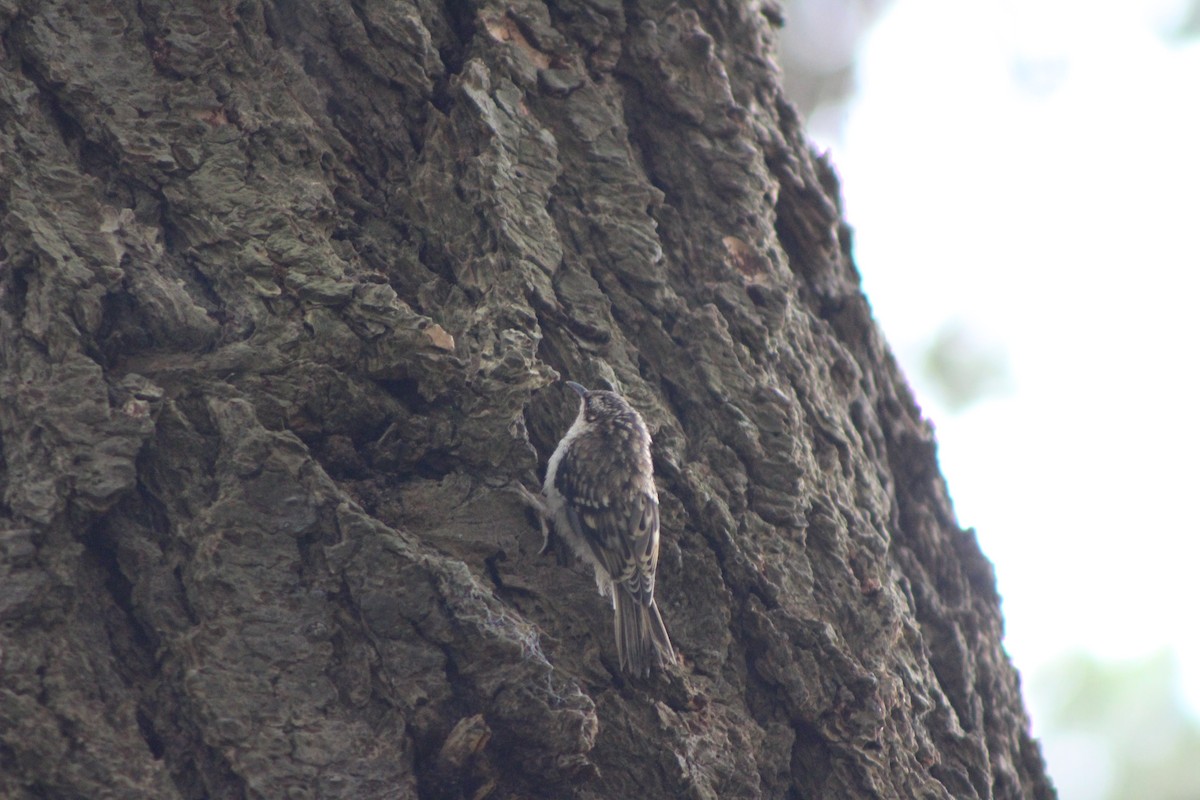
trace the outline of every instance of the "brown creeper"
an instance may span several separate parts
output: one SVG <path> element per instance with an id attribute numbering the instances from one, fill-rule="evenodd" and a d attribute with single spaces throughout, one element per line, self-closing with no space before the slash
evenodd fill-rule
<path id="1" fill-rule="evenodd" d="M 659 510 L 650 451 L 651 439 L 642 417 L 618 394 L 607 391 L 590 391 L 570 380 L 566 383 L 582 398 L 579 414 L 550 457 L 541 498 L 525 491 L 526 499 L 553 523 L 556 532 L 568 543 L 576 555 L 594 567 L 598 590 L 612 597 L 615 619 L 615 637 L 621 670 L 634 674 L 648 674 L 651 666 L 678 663 L 654 597 L 655 577 L 659 551 Z"/>

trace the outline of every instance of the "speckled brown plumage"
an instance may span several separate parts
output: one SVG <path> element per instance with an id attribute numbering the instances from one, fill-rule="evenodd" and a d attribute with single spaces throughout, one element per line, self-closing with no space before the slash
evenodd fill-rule
<path id="1" fill-rule="evenodd" d="M 612 597 L 617 648 L 621 669 L 633 674 L 647 674 L 652 666 L 678 663 L 654 598 L 659 542 L 658 501 L 650 452 L 651 437 L 640 415 L 620 395 L 607 391 L 588 391 L 578 384 L 567 382 L 582 398 L 579 414 L 550 458 L 543 490 L 545 515 L 553 522 L 556 531 L 580 557 L 594 566 L 599 591 Z"/>

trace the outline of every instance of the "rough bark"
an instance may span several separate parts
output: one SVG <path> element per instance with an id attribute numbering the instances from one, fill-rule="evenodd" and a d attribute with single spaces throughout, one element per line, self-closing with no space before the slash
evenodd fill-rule
<path id="1" fill-rule="evenodd" d="M 992 570 L 969 531 L 959 530 L 936 464 L 934 442 L 872 320 L 854 270 L 832 170 L 810 151 L 770 56 L 780 12 L 773 4 L 570 1 L 249 0 L 214 3 L 0 0 L 0 498 L 0 795 L 13 798 L 397 797 L 1052 798 L 1006 654 Z M 536 555 L 540 533 L 507 485 L 533 483 L 576 408 L 558 376 L 623 390 L 654 429 L 664 536 L 658 596 L 683 666 L 641 681 L 617 674 L 608 610 L 582 566 Z"/>

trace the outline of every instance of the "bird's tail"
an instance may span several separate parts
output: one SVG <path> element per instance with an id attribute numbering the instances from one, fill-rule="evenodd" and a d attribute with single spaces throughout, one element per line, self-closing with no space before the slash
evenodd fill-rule
<path id="1" fill-rule="evenodd" d="M 614 586 L 615 637 L 621 669 L 629 674 L 648 675 L 651 666 L 662 667 L 666 664 L 676 664 L 677 660 L 661 615 L 652 597 L 647 606 L 620 586 Z"/>

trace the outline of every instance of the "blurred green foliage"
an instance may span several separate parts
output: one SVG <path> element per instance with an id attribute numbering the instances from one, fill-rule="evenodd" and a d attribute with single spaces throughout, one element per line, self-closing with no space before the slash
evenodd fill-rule
<path id="1" fill-rule="evenodd" d="M 1187 10 L 1178 26 L 1168 35 L 1168 40 L 1181 41 L 1186 41 L 1200 36 L 1200 0 L 1193 0 L 1188 5 Z"/>
<path id="2" fill-rule="evenodd" d="M 1200 721 L 1189 711 L 1182 696 L 1178 664 L 1170 653 L 1164 652 L 1143 660 L 1128 662 L 1108 662 L 1083 653 L 1066 657 L 1044 670 L 1033 680 L 1032 693 L 1040 736 L 1044 742 L 1050 774 L 1058 784 L 1062 800 L 1086 800 L 1087 796 L 1110 800 L 1197 800 L 1200 796 Z"/>
<path id="3" fill-rule="evenodd" d="M 942 325 L 932 338 L 921 357 L 920 366 L 922 383 L 935 392 L 939 401 L 950 413 L 957 413 L 984 399 L 1008 392 L 1013 387 L 1008 360 L 1003 348 L 987 342 L 964 321 L 952 320 Z"/>

